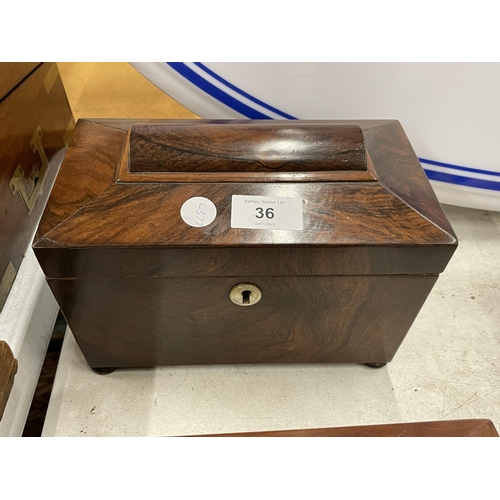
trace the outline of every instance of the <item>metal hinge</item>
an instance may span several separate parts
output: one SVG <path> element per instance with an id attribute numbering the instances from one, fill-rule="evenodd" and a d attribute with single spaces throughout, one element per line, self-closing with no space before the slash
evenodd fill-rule
<path id="1" fill-rule="evenodd" d="M 39 197 L 43 192 L 43 185 L 49 169 L 49 163 L 41 141 L 42 135 L 41 127 L 37 127 L 31 139 L 30 144 L 33 151 L 38 153 L 42 163 L 41 168 L 34 166 L 29 177 L 30 188 L 30 192 L 28 193 L 23 183 L 24 175 L 24 170 L 21 164 L 18 165 L 9 184 L 11 191 L 13 195 L 19 194 L 23 200 L 29 213 L 31 213 Z"/>

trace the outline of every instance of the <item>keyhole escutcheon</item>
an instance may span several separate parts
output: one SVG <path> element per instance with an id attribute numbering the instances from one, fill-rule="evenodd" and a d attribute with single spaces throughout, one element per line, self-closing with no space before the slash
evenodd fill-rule
<path id="1" fill-rule="evenodd" d="M 230 291 L 229 295 L 232 302 L 237 305 L 244 306 L 249 306 L 254 305 L 260 301 L 262 297 L 262 292 L 255 284 L 239 284 L 234 286 Z"/>

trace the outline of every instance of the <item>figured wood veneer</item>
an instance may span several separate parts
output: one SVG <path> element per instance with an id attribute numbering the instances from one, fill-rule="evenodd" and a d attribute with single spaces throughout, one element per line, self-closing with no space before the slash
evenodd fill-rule
<path id="1" fill-rule="evenodd" d="M 198 121 L 135 125 L 131 126 L 129 171 L 135 172 L 266 172 L 273 170 L 292 172 L 311 171 L 366 171 L 366 155 L 363 135 L 359 126 L 354 124 L 337 124 L 330 122 L 306 124 L 301 121 L 276 122 L 272 121 L 222 121 Z"/>
<path id="2" fill-rule="evenodd" d="M 435 282 L 457 247 L 455 236 L 398 121 L 305 122 L 171 121 L 83 121 L 79 121 L 38 231 L 34 249 L 50 285 L 89 364 L 94 368 L 216 363 L 349 362 L 384 363 L 391 360 Z M 236 194 L 303 198 L 303 231 L 272 231 L 230 228 L 231 196 Z M 273 129 L 284 132 L 309 130 L 309 138 L 317 137 L 319 161 L 309 158 L 313 147 L 304 143 L 301 151 L 286 152 L 279 161 L 271 153 L 262 162 L 256 153 L 261 142 L 269 152 Z M 197 195 L 211 199 L 218 209 L 214 223 L 202 228 L 189 227 L 180 217 L 180 208 L 186 200 Z M 229 290 L 238 283 L 251 283 L 262 289 L 262 299 L 254 306 L 242 308 L 229 301 Z M 339 142 L 349 159 L 345 166 L 338 150 L 328 156 L 324 133 L 333 137 L 339 130 L 348 134 Z M 237 147 L 227 138 L 234 133 L 240 140 Z M 292 163 L 279 163 L 288 153 Z M 191 137 L 203 137 L 199 144 Z"/>
<path id="3" fill-rule="evenodd" d="M 384 363 L 391 360 L 434 284 L 438 276 L 386 276 L 278 277 L 250 276 L 218 277 L 48 280 L 71 328 L 75 327 L 78 343 L 86 355 L 88 363 L 94 367 L 118 366 L 123 367 L 186 364 L 340 362 Z M 263 296 L 257 305 L 245 308 L 233 304 L 229 298 L 229 290 L 237 283 L 253 283 L 262 290 Z"/>

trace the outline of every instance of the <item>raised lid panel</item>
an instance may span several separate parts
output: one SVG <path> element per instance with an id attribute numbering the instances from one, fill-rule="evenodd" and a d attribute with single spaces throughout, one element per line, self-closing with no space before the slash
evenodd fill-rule
<path id="1" fill-rule="evenodd" d="M 317 123 L 258 121 L 231 121 L 167 122 L 160 124 L 139 124 L 131 126 L 130 139 L 130 154 L 129 171 L 134 172 L 232 172 L 270 172 L 367 171 L 366 154 L 363 133 L 359 125 L 328 122 Z"/>

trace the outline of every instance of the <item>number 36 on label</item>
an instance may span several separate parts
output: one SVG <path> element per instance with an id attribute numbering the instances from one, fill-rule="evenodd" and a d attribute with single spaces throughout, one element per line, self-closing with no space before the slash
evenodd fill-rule
<path id="1" fill-rule="evenodd" d="M 274 217 L 274 209 L 272 208 L 267 208 L 264 213 L 264 208 L 258 206 L 255 210 L 257 211 L 257 215 L 255 217 L 259 219 L 261 219 L 265 217 L 268 219 L 273 219 Z"/>

